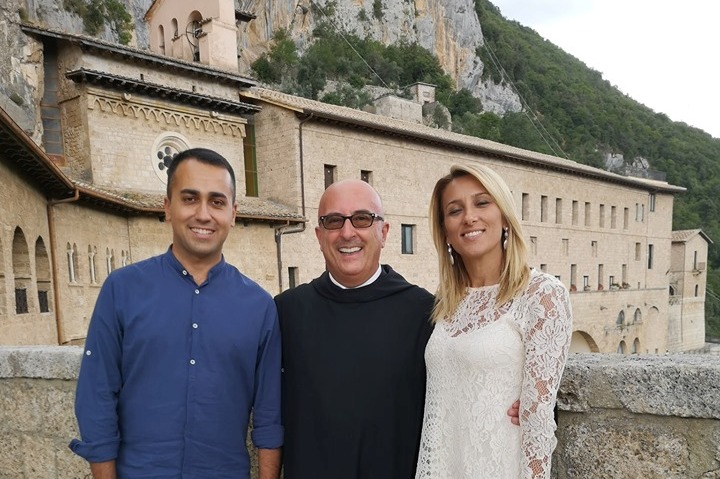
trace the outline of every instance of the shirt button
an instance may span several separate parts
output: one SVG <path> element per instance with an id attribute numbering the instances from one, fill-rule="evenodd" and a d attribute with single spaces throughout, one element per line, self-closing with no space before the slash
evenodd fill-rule
<path id="1" fill-rule="evenodd" d="M 195 294 L 199 294 L 200 290 L 199 292 L 199 289 L 196 289 L 195 292 Z"/>
<path id="2" fill-rule="evenodd" d="M 183 275 L 187 276 L 188 272 L 185 270 L 183 270 L 182 273 Z"/>
<path id="3" fill-rule="evenodd" d="M 194 365 L 195 364 L 195 360 L 193 359 L 191 359 L 190 362 L 191 365 Z"/>
<path id="4" fill-rule="evenodd" d="M 89 350 L 87 350 L 85 354 L 88 356 L 89 356 L 93 353 Z"/>
<path id="5" fill-rule="evenodd" d="M 197 323 L 193 323 L 192 326 L 195 330 L 196 329 L 198 328 L 198 324 Z"/>

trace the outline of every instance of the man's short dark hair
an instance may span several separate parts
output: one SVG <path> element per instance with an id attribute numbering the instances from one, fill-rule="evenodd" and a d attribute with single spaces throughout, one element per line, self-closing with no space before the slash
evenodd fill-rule
<path id="1" fill-rule="evenodd" d="M 201 163 L 223 168 L 229 172 L 232 184 L 232 200 L 235 201 L 236 191 L 236 183 L 234 170 L 228 161 L 220 154 L 212 150 L 205 148 L 192 148 L 179 153 L 174 157 L 172 162 L 167 171 L 168 178 L 167 185 L 167 196 L 170 197 L 171 190 L 174 173 L 179 165 L 184 161 L 190 159 L 194 159 Z"/>

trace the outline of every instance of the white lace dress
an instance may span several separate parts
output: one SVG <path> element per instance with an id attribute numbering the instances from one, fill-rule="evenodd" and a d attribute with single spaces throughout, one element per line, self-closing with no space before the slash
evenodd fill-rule
<path id="1" fill-rule="evenodd" d="M 494 306 L 499 286 L 471 288 L 453 316 L 437 324 L 426 348 L 427 388 L 423 427 L 416 479 L 517 479 L 550 477 L 551 456 L 556 444 L 553 411 L 557 390 L 566 360 L 571 336 L 571 309 L 567 289 L 553 276 L 532 270 L 529 284 L 524 292 L 498 309 Z M 520 427 L 511 424 L 506 410 L 520 398 Z"/>

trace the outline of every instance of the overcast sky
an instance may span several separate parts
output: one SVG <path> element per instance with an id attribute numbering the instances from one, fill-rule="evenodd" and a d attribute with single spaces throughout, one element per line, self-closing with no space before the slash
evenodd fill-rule
<path id="1" fill-rule="evenodd" d="M 623 92 L 657 112 L 665 113 L 671 120 L 685 122 L 720 139 L 720 0 L 489 0 L 499 7 L 503 15 L 535 30 L 542 36 L 602 74 L 604 78 Z"/>

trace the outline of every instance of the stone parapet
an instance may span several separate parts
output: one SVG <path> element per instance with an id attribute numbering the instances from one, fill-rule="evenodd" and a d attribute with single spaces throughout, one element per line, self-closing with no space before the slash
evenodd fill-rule
<path id="1" fill-rule="evenodd" d="M 578 354 L 571 357 L 566 368 L 558 396 L 558 446 L 554 456 L 553 472 L 558 479 L 589 478 L 661 478 L 665 479 L 698 478 L 720 478 L 720 357 L 710 354 L 653 356 L 609 354 Z"/>
<path id="2" fill-rule="evenodd" d="M 625 478 L 720 479 L 720 356 L 711 354 L 651 356 L 608 354 L 574 354 L 569 359 L 558 396 L 558 445 L 553 458 L 553 477 L 557 479 L 596 478 L 620 479 Z M 78 434 L 73 412 L 73 398 L 82 349 L 74 346 L 50 347 L 0 347 L 0 479 L 33 478 L 65 479 L 85 477 L 88 472 L 86 464 L 67 449 L 68 442 Z"/>
<path id="3" fill-rule="evenodd" d="M 16 347 L 0 347 L 0 380 L 17 378 L 77 380 L 82 353 L 82 348 L 73 346 L 20 346 Z"/>

